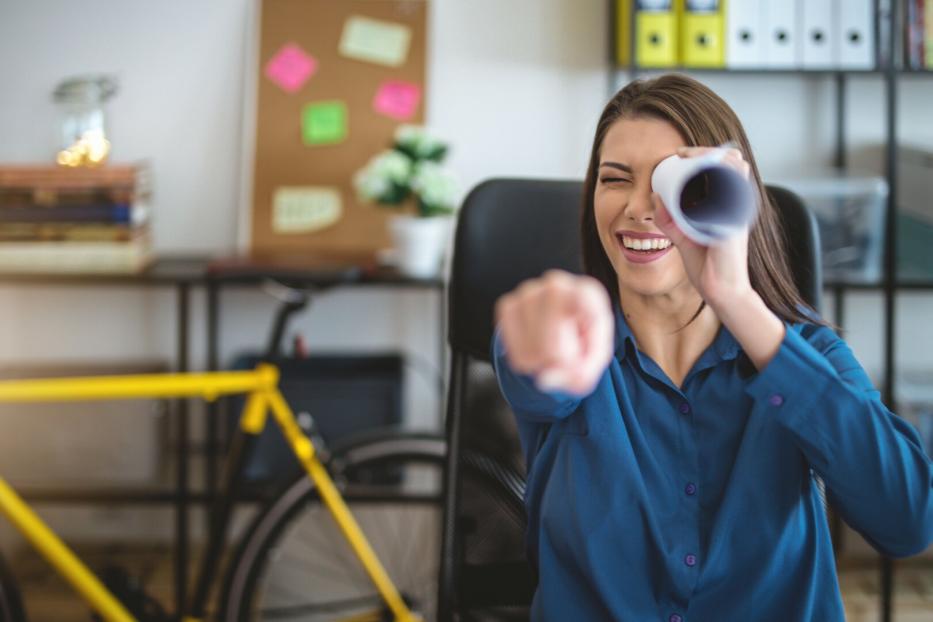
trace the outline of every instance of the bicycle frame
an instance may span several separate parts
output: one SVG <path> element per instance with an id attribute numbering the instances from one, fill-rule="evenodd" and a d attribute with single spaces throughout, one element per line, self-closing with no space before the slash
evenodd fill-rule
<path id="1" fill-rule="evenodd" d="M 379 560 L 318 456 L 312 443 L 299 426 L 288 404 L 278 389 L 278 371 L 273 365 L 261 364 L 253 371 L 161 374 L 148 375 L 7 381 L 0 382 L 0 402 L 42 402 L 152 398 L 201 398 L 210 402 L 224 395 L 247 394 L 247 399 L 232 448 L 224 464 L 223 489 L 212 511 L 208 547 L 202 559 L 191 604 L 181 613 L 183 622 L 202 622 L 207 600 L 221 555 L 236 489 L 251 444 L 263 429 L 270 411 L 308 476 L 314 481 L 317 491 L 397 622 L 421 622 L 407 606 Z M 132 622 L 134 618 L 97 578 L 4 480 L 0 477 L 0 509 L 29 542 L 72 586 L 87 603 L 108 622 Z"/>

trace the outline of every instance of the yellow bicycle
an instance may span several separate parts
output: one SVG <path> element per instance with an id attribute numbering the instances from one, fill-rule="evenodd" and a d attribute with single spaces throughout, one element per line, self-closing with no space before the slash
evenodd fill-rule
<path id="1" fill-rule="evenodd" d="M 230 622 L 261 620 L 320 620 L 358 622 L 388 620 L 408 622 L 435 619 L 445 442 L 436 435 L 393 432 L 377 433 L 329 451 L 312 441 L 277 388 L 277 368 L 263 364 L 252 371 L 172 374 L 0 382 L 0 402 L 63 401 L 150 398 L 202 398 L 208 401 L 235 394 L 247 394 L 239 426 L 224 465 L 221 492 L 211 512 L 211 527 L 190 601 L 178 617 L 184 622 L 214 619 Z M 227 543 L 228 526 L 243 466 L 270 412 L 302 466 L 305 475 L 284 490 L 257 517 L 236 549 L 222 583 L 216 608 L 207 610 Z M 0 510 L 104 620 L 118 622 L 138 619 L 98 580 L 4 480 L 0 479 Z M 23 614 L 9 577 L 0 572 L 0 622 L 19 622 Z"/>

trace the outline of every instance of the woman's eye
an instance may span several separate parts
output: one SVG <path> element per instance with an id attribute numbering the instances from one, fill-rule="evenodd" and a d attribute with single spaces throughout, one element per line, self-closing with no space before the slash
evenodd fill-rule
<path id="1" fill-rule="evenodd" d="M 601 182 L 605 184 L 616 183 L 628 183 L 632 180 L 626 178 L 612 177 L 601 177 Z"/>

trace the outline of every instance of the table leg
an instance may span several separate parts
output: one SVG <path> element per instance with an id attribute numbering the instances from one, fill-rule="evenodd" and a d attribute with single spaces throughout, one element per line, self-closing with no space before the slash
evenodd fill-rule
<path id="1" fill-rule="evenodd" d="M 212 401 L 207 404 L 206 411 L 207 415 L 206 428 L 205 467 L 205 486 L 209 507 L 213 507 L 217 492 L 217 484 L 220 423 L 218 419 L 222 412 L 219 401 Z M 219 369 L 218 341 L 219 321 L 219 286 L 212 280 L 208 280 L 206 291 L 207 371 L 215 371 Z M 208 513 L 206 525 L 210 529 L 211 519 Z"/>
<path id="2" fill-rule="evenodd" d="M 189 476 L 188 472 L 189 428 L 187 399 L 180 399 L 177 404 L 176 488 L 175 503 L 176 521 L 175 564 L 175 589 L 176 609 L 179 618 L 184 615 L 187 595 L 188 535 Z M 188 352 L 189 340 L 189 305 L 190 287 L 188 283 L 179 283 L 177 297 L 177 371 L 182 372 L 188 371 L 189 363 Z"/>

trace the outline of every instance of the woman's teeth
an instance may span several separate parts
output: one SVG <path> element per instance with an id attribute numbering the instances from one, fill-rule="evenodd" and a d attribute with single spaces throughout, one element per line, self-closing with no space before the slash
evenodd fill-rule
<path id="1" fill-rule="evenodd" d="M 634 250 L 662 250 L 668 248 L 671 244 L 670 239 L 664 238 L 658 238 L 644 239 L 632 238 L 627 236 L 623 236 L 622 239 L 623 244 L 626 248 Z"/>

